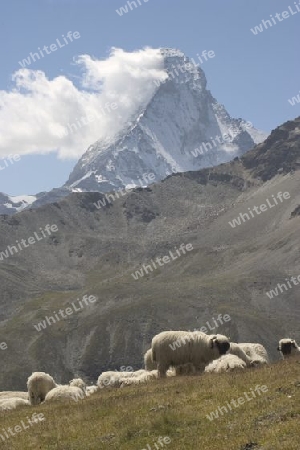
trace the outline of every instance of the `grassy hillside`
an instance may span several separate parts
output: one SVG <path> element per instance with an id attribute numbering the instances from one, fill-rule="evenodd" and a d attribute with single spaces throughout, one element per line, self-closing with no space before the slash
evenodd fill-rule
<path id="1" fill-rule="evenodd" d="M 114 390 L 103 390 L 77 404 L 48 404 L 37 407 L 26 407 L 15 411 L 0 413 L 2 431 L 19 424 L 35 412 L 44 414 L 45 420 L 7 439 L 3 442 L 0 437 L 1 448 L 17 450 L 83 450 L 119 449 L 124 450 L 153 450 L 160 436 L 169 438 L 163 446 L 157 444 L 159 448 L 177 450 L 299 450 L 300 433 L 299 429 L 300 411 L 300 360 L 278 362 L 268 367 L 248 370 L 232 374 L 205 374 L 200 377 L 179 377 L 154 381 L 150 384 Z M 246 399 L 244 403 L 235 407 L 230 411 L 211 421 L 205 416 L 239 397 Z M 249 400 L 257 385 L 266 386 L 265 391 Z M 244 393 L 248 394 L 248 400 Z"/>

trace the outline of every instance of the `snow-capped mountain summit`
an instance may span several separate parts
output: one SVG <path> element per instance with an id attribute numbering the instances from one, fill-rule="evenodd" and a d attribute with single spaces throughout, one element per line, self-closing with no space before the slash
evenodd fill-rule
<path id="1" fill-rule="evenodd" d="M 173 172 L 180 172 L 194 170 L 224 162 L 242 154 L 267 137 L 264 133 L 255 130 L 249 122 L 231 118 L 224 107 L 217 102 L 206 87 L 207 83 L 205 75 L 197 61 L 191 60 L 180 51 L 172 49 L 161 49 L 167 78 L 162 83 L 156 82 L 157 88 L 152 98 L 145 108 L 137 113 L 130 125 L 107 142 L 98 141 L 89 147 L 76 165 L 64 187 L 71 190 L 88 191 L 109 191 L 135 184 L 139 186 L 145 174 L 153 174 L 157 182 Z"/>
<path id="2" fill-rule="evenodd" d="M 75 166 L 64 186 L 45 193 L 38 193 L 36 201 L 27 206 L 35 207 L 54 202 L 72 192 L 91 191 L 105 192 L 138 186 L 144 186 L 163 179 L 172 173 L 197 170 L 222 163 L 241 155 L 266 139 L 266 134 L 253 128 L 252 124 L 241 119 L 235 119 L 230 116 L 223 105 L 219 104 L 207 88 L 207 82 L 204 72 L 200 67 L 201 57 L 192 60 L 179 50 L 165 48 L 160 50 L 165 77 L 160 77 L 161 81 L 153 79 L 153 95 L 136 110 L 128 123 L 115 135 L 99 140 L 89 147 Z M 0 201 L 1 213 L 13 214 L 18 211 L 18 206 L 27 207 L 24 203 L 17 206 L 8 201 L 4 193 L 5 202 Z"/>

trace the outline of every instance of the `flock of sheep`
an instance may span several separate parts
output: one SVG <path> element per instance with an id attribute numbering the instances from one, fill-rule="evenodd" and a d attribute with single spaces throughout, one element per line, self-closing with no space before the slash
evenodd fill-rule
<path id="1" fill-rule="evenodd" d="M 27 392 L 16 392 L 10 391 L 0 392 L 0 411 L 5 411 L 25 405 L 34 405 L 57 400 L 68 400 L 77 401 L 85 398 L 102 388 L 123 387 L 134 384 L 146 383 L 154 379 L 170 376 L 193 375 L 204 373 L 230 371 L 269 363 L 267 351 L 260 343 L 231 343 L 227 337 L 219 334 L 215 335 L 208 335 L 199 331 L 188 332 L 184 331 L 164 331 L 155 336 L 152 340 L 152 346 L 144 355 L 145 368 L 134 372 L 119 372 L 113 371 L 103 372 L 98 378 L 97 385 L 87 387 L 83 380 L 79 378 L 71 380 L 68 385 L 58 385 L 50 375 L 43 372 L 35 372 L 27 379 Z M 278 347 L 283 359 L 293 356 L 300 356 L 300 349 L 294 339 L 280 339 Z"/>

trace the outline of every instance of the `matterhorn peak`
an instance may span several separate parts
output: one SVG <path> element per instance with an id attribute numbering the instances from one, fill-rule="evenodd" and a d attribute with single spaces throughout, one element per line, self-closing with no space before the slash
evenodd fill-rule
<path id="1" fill-rule="evenodd" d="M 201 64 L 214 57 L 214 52 L 205 50 L 194 58 L 190 58 L 178 49 L 160 48 L 165 76 L 151 82 L 157 84 L 149 101 L 141 106 L 121 130 L 106 139 L 101 139 L 93 143 L 77 163 L 65 185 L 60 189 L 39 198 L 38 205 L 53 200 L 53 196 L 65 196 L 68 192 L 95 191 L 106 192 L 140 185 L 140 179 L 147 180 L 147 185 L 161 180 L 173 173 L 196 170 L 226 162 L 242 154 L 264 140 L 267 136 L 255 129 L 251 123 L 245 120 L 232 118 L 223 105 L 219 104 L 206 87 L 207 83 Z"/>

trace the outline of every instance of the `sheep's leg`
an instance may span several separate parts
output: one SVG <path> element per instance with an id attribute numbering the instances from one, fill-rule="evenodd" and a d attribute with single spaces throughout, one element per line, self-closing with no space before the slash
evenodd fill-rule
<path id="1" fill-rule="evenodd" d="M 158 377 L 161 378 L 165 378 L 166 376 L 166 374 L 168 367 L 165 365 L 158 363 L 157 369 L 158 371 Z"/>

